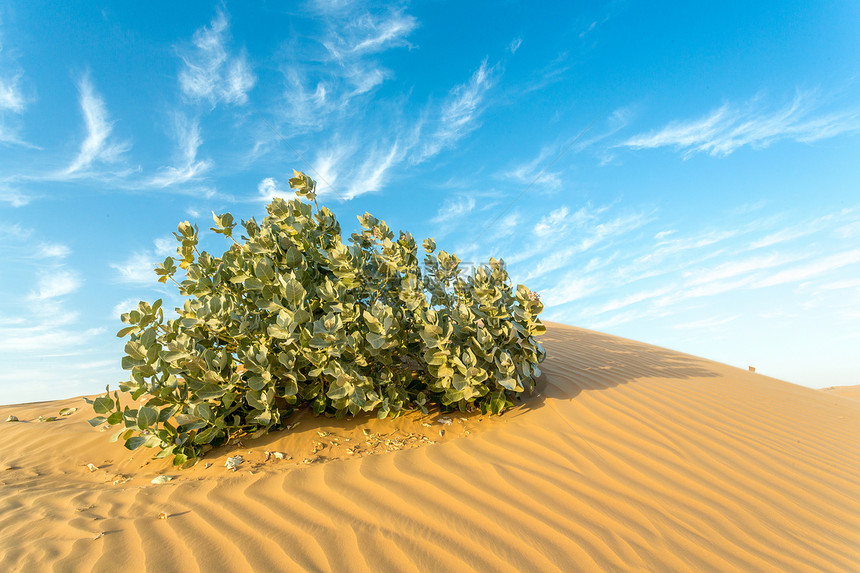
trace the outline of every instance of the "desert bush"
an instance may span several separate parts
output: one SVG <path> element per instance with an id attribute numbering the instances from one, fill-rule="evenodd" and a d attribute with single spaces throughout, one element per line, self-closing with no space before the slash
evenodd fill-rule
<path id="1" fill-rule="evenodd" d="M 420 266 L 417 242 L 406 232 L 396 237 L 386 224 L 368 214 L 359 217 L 361 229 L 344 244 L 339 223 L 330 210 L 317 204 L 314 181 L 298 171 L 289 183 L 299 197 L 289 201 L 277 198 L 267 206 L 268 214 L 259 225 L 254 219 L 240 222 L 244 233 L 237 242 L 232 214 L 215 215 L 212 230 L 233 242 L 220 257 L 198 250 L 198 227 L 183 221 L 176 232 L 178 258 L 168 257 L 155 270 L 159 282 L 173 281 L 186 299 L 175 317 L 166 321 L 160 300 L 143 303 L 120 318 L 128 325 L 117 336 L 129 337 L 121 363 L 131 376 L 119 386 L 135 400 L 148 398 L 141 407 L 121 406 L 119 392 L 108 393 L 90 402 L 97 415 L 89 423 L 121 426 L 112 439 L 123 439 L 127 448 L 159 447 L 158 457 L 174 456 L 174 465 L 192 462 L 212 447 L 281 427 L 295 409 L 308 406 L 316 413 L 340 417 L 374 411 L 382 418 L 438 404 L 443 410 L 478 408 L 485 413 L 501 414 L 516 393 L 531 392 L 545 353 L 536 337 L 546 330 L 537 317 L 543 307 L 537 296 L 522 284 L 512 289 L 503 261 L 492 259 L 466 276 L 456 255 L 438 251 L 432 238 L 423 241 L 424 269 Z"/>

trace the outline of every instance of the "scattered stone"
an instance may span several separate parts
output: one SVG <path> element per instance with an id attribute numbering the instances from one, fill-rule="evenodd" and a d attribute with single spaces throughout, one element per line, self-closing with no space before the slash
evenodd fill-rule
<path id="1" fill-rule="evenodd" d="M 160 512 L 158 515 L 158 519 L 162 520 L 166 520 L 168 518 L 168 514 L 165 512 Z"/>
<path id="2" fill-rule="evenodd" d="M 117 475 L 111 484 L 115 486 L 120 485 L 126 483 L 132 479 L 130 476 L 122 475 Z"/>
<path id="3" fill-rule="evenodd" d="M 273 455 L 276 459 L 281 460 L 291 460 L 292 458 L 293 457 L 288 455 L 283 452 L 273 452 Z"/>
<path id="4" fill-rule="evenodd" d="M 158 485 L 166 483 L 174 479 L 174 476 L 166 475 L 161 475 L 154 478 L 150 483 Z"/>
<path id="5" fill-rule="evenodd" d="M 453 420 L 451 418 L 447 417 L 440 417 L 437 421 L 441 424 L 445 425 L 449 425 L 451 424 Z"/>
<path id="6" fill-rule="evenodd" d="M 265 460 L 263 461 L 269 461 L 272 455 L 273 454 L 269 451 L 265 451 Z"/>
<path id="7" fill-rule="evenodd" d="M 299 422 L 294 422 L 294 423 L 286 425 L 285 428 L 288 431 L 293 429 L 299 425 Z"/>
<path id="8" fill-rule="evenodd" d="M 317 432 L 320 437 L 326 437 L 330 435 L 330 433 L 325 431 L 319 431 Z"/>
<path id="9" fill-rule="evenodd" d="M 421 426 L 427 427 L 431 427 L 431 424 L 426 422 L 425 422 L 421 424 L 423 425 Z"/>
<path id="10" fill-rule="evenodd" d="M 104 536 L 104 532 L 102 532 L 100 531 L 93 539 L 93 540 L 97 540 Z"/>
<path id="11" fill-rule="evenodd" d="M 17 416 L 11 415 L 9 415 L 5 421 L 8 422 L 18 422 L 20 421 Z"/>
<path id="12" fill-rule="evenodd" d="M 241 455 L 237 455 L 228 458 L 225 463 L 225 466 L 229 469 L 235 472 L 237 469 L 244 461 L 243 457 Z"/>
<path id="13" fill-rule="evenodd" d="M 99 468 L 95 465 L 91 463 L 88 463 L 86 467 L 88 468 L 90 472 L 94 472 L 98 470 Z"/>
<path id="14" fill-rule="evenodd" d="M 314 442 L 313 449 L 312 453 L 315 454 L 320 451 L 326 447 L 323 443 L 319 442 Z"/>
<path id="15" fill-rule="evenodd" d="M 445 434 L 445 430 L 443 429 L 439 431 L 439 435 L 442 436 L 446 435 Z"/>
<path id="16" fill-rule="evenodd" d="M 213 465 L 214 464 L 210 462 L 206 462 L 204 465 L 204 469 L 207 469 Z"/>
<path id="17" fill-rule="evenodd" d="M 370 429 L 364 427 L 363 432 L 365 436 L 369 436 L 371 433 Z"/>

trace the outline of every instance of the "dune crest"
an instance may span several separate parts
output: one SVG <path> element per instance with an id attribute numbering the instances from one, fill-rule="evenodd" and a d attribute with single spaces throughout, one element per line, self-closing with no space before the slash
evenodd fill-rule
<path id="1" fill-rule="evenodd" d="M 791 384 L 696 357 L 579 328 L 551 324 L 543 341 L 548 353 L 538 394 L 501 417 L 454 414 L 409 415 L 390 422 L 367 418 L 341 422 L 299 414 L 295 430 L 213 451 L 193 469 L 177 470 L 164 460 L 149 460 L 154 451 L 129 452 L 84 421 L 92 415 L 81 399 L 0 407 L 0 553 L 5 571 L 301 571 L 857 571 L 860 542 L 860 400 Z M 244 457 L 234 473 L 224 466 L 228 457 Z M 160 486 L 150 482 L 159 475 L 176 476 Z M 57 416 L 67 406 L 79 409 L 70 415 Z M 3 423 L 12 414 L 22 421 Z"/>

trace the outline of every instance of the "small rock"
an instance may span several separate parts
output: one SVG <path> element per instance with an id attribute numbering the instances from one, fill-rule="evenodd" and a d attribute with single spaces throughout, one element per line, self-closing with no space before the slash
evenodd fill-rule
<path id="1" fill-rule="evenodd" d="M 237 455 L 228 458 L 225 463 L 225 466 L 229 469 L 235 472 L 237 469 L 244 461 L 243 457 L 241 455 Z"/>
<path id="2" fill-rule="evenodd" d="M 326 437 L 331 434 L 330 433 L 325 431 L 319 431 L 317 432 L 320 437 Z"/>
<path id="3" fill-rule="evenodd" d="M 437 421 L 441 424 L 445 425 L 449 425 L 451 424 L 453 420 L 451 418 L 447 417 L 440 417 Z"/>
<path id="4" fill-rule="evenodd" d="M 17 422 L 19 421 L 18 417 L 13 415 L 9 415 L 5 421 L 8 422 Z"/>
<path id="5" fill-rule="evenodd" d="M 204 469 L 207 469 L 213 465 L 211 462 L 206 462 L 204 465 Z"/>
<path id="6" fill-rule="evenodd" d="M 425 422 L 421 424 L 423 425 L 421 426 L 427 427 L 431 427 L 431 424 L 426 422 Z"/>
<path id="7" fill-rule="evenodd" d="M 287 430 L 291 430 L 298 426 L 299 424 L 299 422 L 294 422 L 296 423 L 289 424 L 285 426 L 286 431 Z"/>
<path id="8" fill-rule="evenodd" d="M 174 479 L 174 476 L 164 475 L 160 475 L 155 478 L 150 483 L 158 485 L 166 483 Z"/>
<path id="9" fill-rule="evenodd" d="M 269 461 L 272 455 L 273 454 L 269 451 L 265 451 L 265 460 L 263 461 Z"/>
<path id="10" fill-rule="evenodd" d="M 158 515 L 158 519 L 162 520 L 166 520 L 168 518 L 168 514 L 165 512 L 160 512 Z"/>
<path id="11" fill-rule="evenodd" d="M 440 436 L 444 436 L 445 434 L 445 430 L 443 429 L 441 430 L 440 430 L 439 434 Z"/>
<path id="12" fill-rule="evenodd" d="M 101 532 L 101 531 L 92 539 L 96 540 L 99 539 L 104 536 L 104 532 Z"/>
<path id="13" fill-rule="evenodd" d="M 287 459 L 288 460 L 292 459 L 292 457 L 287 455 L 283 452 L 273 452 L 273 455 L 276 459 L 281 460 Z"/>
<path id="14" fill-rule="evenodd" d="M 88 463 L 87 466 L 90 472 L 94 472 L 98 470 L 99 468 L 95 465 L 91 463 Z"/>

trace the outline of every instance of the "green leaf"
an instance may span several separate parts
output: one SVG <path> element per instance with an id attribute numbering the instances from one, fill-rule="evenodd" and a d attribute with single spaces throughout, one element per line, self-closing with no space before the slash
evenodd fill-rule
<path id="1" fill-rule="evenodd" d="M 114 405 L 114 401 L 108 396 L 102 396 L 93 400 L 93 410 L 98 414 L 105 414 L 111 411 Z"/>
<path id="2" fill-rule="evenodd" d="M 95 427 L 101 424 L 106 421 L 106 418 L 102 416 L 98 416 L 88 420 L 88 423 L 93 427 Z"/>
<path id="3" fill-rule="evenodd" d="M 302 254 L 300 252 L 295 246 L 291 246 L 287 251 L 284 256 L 284 260 L 287 265 L 292 268 L 297 267 L 303 260 Z"/>
<path id="4" fill-rule="evenodd" d="M 125 447 L 130 450 L 134 450 L 136 449 L 146 442 L 148 438 L 143 436 L 135 436 L 128 438 L 125 442 Z"/>
<path id="5" fill-rule="evenodd" d="M 204 400 L 221 398 L 228 390 L 228 387 L 224 387 L 214 384 L 205 384 L 196 391 L 197 397 Z"/>
<path id="6" fill-rule="evenodd" d="M 303 302 L 306 292 L 306 291 L 300 282 L 291 277 L 284 286 L 283 291 L 285 299 L 287 302 L 293 305 L 297 305 Z"/>
<path id="7" fill-rule="evenodd" d="M 137 422 L 138 429 L 146 429 L 155 424 L 158 417 L 158 411 L 154 408 L 145 406 L 138 409 Z"/>

